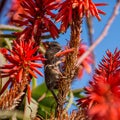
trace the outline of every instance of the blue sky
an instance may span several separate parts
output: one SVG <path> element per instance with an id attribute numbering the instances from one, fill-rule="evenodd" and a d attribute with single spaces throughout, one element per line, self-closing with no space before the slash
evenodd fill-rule
<path id="1" fill-rule="evenodd" d="M 119 9 L 119 13 L 109 30 L 107 35 L 99 45 L 95 48 L 94 53 L 95 53 L 96 67 L 103 57 L 104 54 L 105 56 L 105 51 L 108 49 L 113 52 L 116 48 L 120 49 L 120 11 Z M 109 18 L 110 17 L 113 10 L 114 9 L 115 1 L 111 2 L 110 3 L 109 1 L 108 6 L 102 7 L 100 8 L 106 12 L 106 15 L 105 16 L 101 16 L 102 20 L 101 22 L 98 22 L 96 18 L 93 19 L 94 32 L 93 37 L 95 41 L 101 33 L 105 25 L 106 25 Z M 92 75 L 88 75 L 84 74 L 84 76 L 81 81 L 77 81 L 77 82 L 73 84 L 73 87 L 77 86 L 77 87 L 81 86 L 79 87 L 86 85 L 91 78 Z M 83 31 L 82 35 L 83 39 L 87 42 L 88 39 L 86 30 L 85 29 L 85 25 L 83 25 Z M 107 0 L 103 0 L 100 2 L 107 2 Z"/>

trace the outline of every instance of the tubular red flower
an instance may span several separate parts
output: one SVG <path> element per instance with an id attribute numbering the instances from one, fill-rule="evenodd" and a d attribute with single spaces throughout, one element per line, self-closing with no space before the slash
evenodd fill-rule
<path id="1" fill-rule="evenodd" d="M 96 4 L 91 1 L 93 0 L 66 0 L 60 4 L 60 8 L 58 13 L 56 19 L 57 22 L 61 21 L 62 25 L 61 23 L 61 27 L 62 31 L 64 28 L 65 32 L 69 24 L 71 24 L 72 20 L 72 16 L 74 11 L 74 9 L 76 9 L 79 16 L 81 18 L 85 15 L 87 17 L 91 16 L 90 15 L 90 14 L 95 17 L 99 20 L 101 20 L 100 16 L 98 15 L 101 14 L 105 15 L 105 12 L 102 11 L 96 8 L 96 6 L 104 6 L 108 4 L 102 3 L 98 3 Z"/>
<path id="2" fill-rule="evenodd" d="M 31 90 L 30 85 L 27 85 L 27 94 L 28 102 L 30 105 L 31 97 Z"/>
<path id="3" fill-rule="evenodd" d="M 16 78 L 17 82 L 21 82 L 22 80 L 23 75 L 26 70 L 26 73 L 29 73 L 30 70 L 35 74 L 35 72 L 42 76 L 42 73 L 41 72 L 37 70 L 37 68 L 41 68 L 43 65 L 39 63 L 34 63 L 37 61 L 43 61 L 44 59 L 40 54 L 36 54 L 36 53 L 38 49 L 38 47 L 34 47 L 35 45 L 35 43 L 30 41 L 26 43 L 25 41 L 20 41 L 20 43 L 17 43 L 15 40 L 13 43 L 13 49 L 11 50 L 9 50 L 9 52 L 5 54 L 4 55 L 9 62 L 10 63 L 0 67 L 1 77 L 7 77 L 11 76 Z M 33 74 L 31 74 L 31 72 L 30 73 L 32 76 Z M 36 75 L 34 75 L 35 76 L 36 78 Z"/>
<path id="4" fill-rule="evenodd" d="M 91 73 L 92 68 L 91 70 L 91 64 L 94 62 L 91 55 L 90 55 L 88 56 L 87 56 L 83 62 L 81 64 L 78 70 L 77 76 L 79 79 L 83 76 L 83 72 L 85 69 L 87 73 Z M 65 50 L 59 52 L 54 55 L 57 57 L 67 56 L 68 54 L 73 52 L 74 50 L 74 48 L 69 48 L 65 47 Z M 79 59 L 82 55 L 83 54 L 87 51 L 87 45 L 86 45 L 82 43 L 80 43 L 77 57 Z M 65 59 L 63 59 L 62 62 L 65 62 Z"/>
<path id="5" fill-rule="evenodd" d="M 23 0 L 22 2 L 21 0 L 21 5 L 24 10 L 24 12 L 18 15 L 20 15 L 22 19 L 23 20 L 14 20 L 14 22 L 21 26 L 26 26 L 26 27 L 25 31 L 20 34 L 24 34 L 24 37 L 27 37 L 28 35 L 28 33 L 31 37 L 32 38 L 40 37 L 42 33 L 50 32 L 51 35 L 54 39 L 59 36 L 58 35 L 59 32 L 57 28 L 50 18 L 56 17 L 55 16 L 55 14 L 50 11 L 53 10 L 57 9 L 58 5 L 58 4 L 59 3 L 54 0 L 49 0 L 51 1 L 47 0 Z M 27 32 L 28 31 L 30 32 Z"/>
<path id="6" fill-rule="evenodd" d="M 88 106 L 88 114 L 92 119 L 93 120 L 119 120 L 120 118 L 120 81 L 120 51 L 118 51 L 117 48 L 113 54 L 108 50 L 107 53 L 106 51 L 107 56 L 105 56 L 100 64 L 98 70 L 97 68 L 93 77 L 93 81 L 90 82 L 88 87 L 85 88 L 87 95 L 87 97 L 82 99 L 80 99 L 78 100 L 78 104 L 82 107 Z"/>
<path id="7" fill-rule="evenodd" d="M 43 74 L 36 68 L 40 68 L 44 65 L 43 64 L 39 62 L 43 62 L 45 60 L 42 55 L 38 52 L 38 47 L 36 47 L 36 43 L 31 40 L 26 42 L 24 40 L 18 41 L 20 42 L 13 41 L 13 46 L 12 50 L 8 50 L 7 52 L 2 52 L 2 53 L 8 61 L 9 63 L 4 65 L 0 67 L 1 78 L 8 77 L 9 77 L 9 79 L 7 83 L 5 84 L 0 92 L 1 95 L 10 84 L 11 84 L 10 88 L 12 87 L 14 83 L 18 83 L 18 84 L 23 81 L 24 81 L 26 75 L 28 82 L 28 88 L 27 86 L 28 94 L 28 102 L 30 103 L 31 94 L 30 89 L 30 88 L 29 84 L 31 76 L 37 78 L 36 72 L 38 75 L 43 76 Z"/>
<path id="8" fill-rule="evenodd" d="M 71 49 L 66 48 L 66 49 L 55 54 L 56 57 L 60 57 L 68 54 L 69 53 L 73 52 L 74 50 L 74 48 L 69 48 Z"/>

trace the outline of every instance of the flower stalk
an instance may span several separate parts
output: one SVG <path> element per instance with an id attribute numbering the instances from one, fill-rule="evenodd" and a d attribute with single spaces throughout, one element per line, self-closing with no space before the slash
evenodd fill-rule
<path id="1" fill-rule="evenodd" d="M 70 90 L 70 86 L 72 82 L 74 77 L 75 77 L 76 67 L 75 69 L 75 64 L 77 61 L 78 47 L 79 49 L 80 39 L 81 28 L 80 26 L 82 22 L 81 23 L 81 18 L 79 16 L 76 11 L 76 9 L 74 9 L 73 12 L 72 18 L 71 29 L 70 27 L 71 31 L 71 35 L 69 44 L 69 48 L 74 48 L 74 51 L 68 54 L 67 58 L 66 56 L 65 65 L 65 70 L 63 74 L 64 74 L 65 78 L 63 78 L 60 80 L 59 87 L 58 92 L 59 90 L 58 97 L 58 104 L 57 108 L 58 112 L 60 109 L 61 111 L 63 110 L 63 106 L 65 102 L 66 98 L 66 97 L 68 94 Z"/>

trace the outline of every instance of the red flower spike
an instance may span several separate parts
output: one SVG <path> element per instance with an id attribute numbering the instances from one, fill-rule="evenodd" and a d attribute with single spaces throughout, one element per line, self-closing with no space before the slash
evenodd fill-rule
<path id="1" fill-rule="evenodd" d="M 55 25 L 50 18 L 56 17 L 55 16 L 55 14 L 51 11 L 57 9 L 59 4 L 58 4 L 59 2 L 54 1 L 56 0 L 45 1 L 47 0 L 23 0 L 25 1 L 21 1 L 21 5 L 23 9 L 24 7 L 24 12 L 19 13 L 19 14 L 22 19 L 15 20 L 14 22 L 18 24 L 20 26 L 26 26 L 25 31 L 21 32 L 20 35 L 20 36 L 23 35 L 23 37 L 19 39 L 23 39 L 23 38 L 27 40 L 27 38 L 29 39 L 33 39 L 38 40 L 42 33 L 49 32 L 50 32 L 51 35 L 54 39 L 58 37 L 59 31 Z"/>
<path id="2" fill-rule="evenodd" d="M 56 17 L 55 17 L 57 22 L 60 22 L 61 20 L 61 31 L 64 32 L 65 32 L 69 24 L 71 24 L 72 20 L 72 16 L 74 11 L 72 10 L 76 9 L 78 13 L 80 18 L 81 18 L 85 15 L 87 17 L 91 16 L 90 15 L 91 13 L 91 15 L 96 17 L 99 20 L 101 20 L 100 16 L 98 15 L 101 14 L 105 15 L 106 14 L 102 11 L 97 9 L 96 6 L 104 6 L 108 4 L 104 3 L 93 3 L 92 0 L 66 0 L 60 4 L 59 7 L 59 11 Z"/>
<path id="3" fill-rule="evenodd" d="M 119 120 L 120 118 L 120 97 L 120 50 L 117 50 L 117 48 L 113 54 L 109 51 L 106 52 L 107 56 L 105 56 L 100 64 L 98 70 L 97 68 L 93 77 L 93 82 L 92 80 L 89 84 L 89 86 L 87 86 L 85 90 L 86 90 L 87 96 L 86 98 L 80 99 L 79 98 L 78 103 L 81 107 L 85 107 L 88 106 L 88 116 L 93 120 Z"/>
<path id="4" fill-rule="evenodd" d="M 22 79 L 24 72 L 29 73 L 33 76 L 36 77 L 35 72 L 42 76 L 43 76 L 42 73 L 37 70 L 37 68 L 41 68 L 43 65 L 40 63 L 34 63 L 37 61 L 42 61 L 45 59 L 39 54 L 36 55 L 36 53 L 38 49 L 38 47 L 34 47 L 35 45 L 35 43 L 30 41 L 27 43 L 24 41 L 20 41 L 20 43 L 17 43 L 15 40 L 13 43 L 13 49 L 9 51 L 11 52 L 3 55 L 7 58 L 6 59 L 11 63 L 5 65 L 1 67 L 0 66 L 1 77 L 5 77 L 9 76 L 13 77 L 13 75 L 16 79 L 18 83 L 23 81 L 22 80 Z"/>

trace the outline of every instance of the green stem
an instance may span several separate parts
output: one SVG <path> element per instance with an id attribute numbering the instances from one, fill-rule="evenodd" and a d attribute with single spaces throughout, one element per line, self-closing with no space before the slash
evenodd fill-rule
<path id="1" fill-rule="evenodd" d="M 74 96 L 72 91 L 70 91 L 70 98 L 68 103 L 65 109 L 65 111 L 69 111 L 68 110 L 71 106 L 73 102 Z"/>
<path id="2" fill-rule="evenodd" d="M 80 92 L 78 93 L 84 92 L 84 88 L 82 88 L 78 89 L 72 90 L 73 94 L 77 93 Z"/>
<path id="3" fill-rule="evenodd" d="M 9 25 L 2 25 L 1 23 L 0 28 L 0 30 L 5 31 L 21 31 L 24 30 L 20 27 L 17 27 Z"/>
<path id="4" fill-rule="evenodd" d="M 36 79 L 34 78 L 32 78 L 32 89 L 36 88 L 37 84 Z"/>

